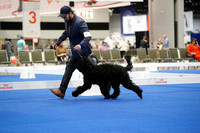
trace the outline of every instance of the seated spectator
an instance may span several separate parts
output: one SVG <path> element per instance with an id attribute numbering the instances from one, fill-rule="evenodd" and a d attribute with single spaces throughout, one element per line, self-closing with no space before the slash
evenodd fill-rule
<path id="1" fill-rule="evenodd" d="M 99 62 L 94 53 L 93 54 L 92 52 L 88 58 L 91 62 L 92 63 L 95 65 Z"/>
<path id="2" fill-rule="evenodd" d="M 102 43 L 102 47 L 101 45 L 100 50 L 108 50 L 108 48 L 106 42 L 103 41 Z"/>
<path id="3" fill-rule="evenodd" d="M 163 41 L 162 43 L 161 39 L 159 39 L 157 45 L 157 54 L 159 54 L 159 50 L 162 50 L 163 48 Z"/>
<path id="4" fill-rule="evenodd" d="M 157 48 L 158 50 L 162 50 L 163 48 L 163 41 L 162 43 L 161 39 L 159 39 L 157 44 Z"/>
<path id="5" fill-rule="evenodd" d="M 93 48 L 93 47 L 91 43 L 89 41 L 89 45 L 92 50 Z"/>
<path id="6" fill-rule="evenodd" d="M 199 46 L 196 38 L 194 38 L 191 40 L 191 44 L 188 45 L 187 50 L 187 56 L 192 57 L 193 57 L 199 61 L 200 61 L 200 46 Z"/>
<path id="7" fill-rule="evenodd" d="M 70 55 L 67 54 L 67 50 L 64 46 L 64 43 L 61 43 L 56 49 L 56 54 L 58 61 L 67 62 L 69 60 L 70 56 Z"/>
<path id="8" fill-rule="evenodd" d="M 50 45 L 50 49 L 54 49 L 54 44 L 55 44 L 53 40 Z"/>
<path id="9" fill-rule="evenodd" d="M 96 42 L 95 44 L 95 48 L 93 49 L 99 49 L 99 46 Z"/>
<path id="10" fill-rule="evenodd" d="M 1 44 L 0 47 L 1 45 L 1 50 L 3 50 L 3 45 L 5 44 Z"/>
<path id="11" fill-rule="evenodd" d="M 113 49 L 119 49 L 117 43 Z"/>

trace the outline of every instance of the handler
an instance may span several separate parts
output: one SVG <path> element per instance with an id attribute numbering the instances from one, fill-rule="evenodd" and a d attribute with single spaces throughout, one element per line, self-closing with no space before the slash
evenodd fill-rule
<path id="1" fill-rule="evenodd" d="M 91 39 L 91 35 L 89 31 L 88 27 L 85 21 L 81 18 L 75 15 L 71 8 L 67 6 L 63 6 L 60 10 L 60 14 L 59 17 L 63 18 L 65 22 L 65 30 L 59 38 L 56 43 L 54 47 L 55 47 L 59 46 L 62 42 L 68 38 L 69 38 L 70 42 L 70 45 L 72 53 L 72 57 L 66 67 L 65 72 L 62 79 L 60 86 L 57 90 L 51 89 L 50 88 L 51 92 L 62 99 L 64 98 L 66 89 L 67 89 L 68 85 L 69 82 L 73 73 L 76 68 L 74 66 L 75 59 L 80 57 L 88 57 L 91 53 L 91 49 L 89 43 L 89 42 Z"/>

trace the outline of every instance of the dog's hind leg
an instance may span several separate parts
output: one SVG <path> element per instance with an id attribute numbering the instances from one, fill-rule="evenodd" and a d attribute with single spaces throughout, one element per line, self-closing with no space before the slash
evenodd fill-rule
<path id="1" fill-rule="evenodd" d="M 107 85 L 107 90 L 110 95 L 111 87 L 111 83 L 109 81 Z"/>
<path id="2" fill-rule="evenodd" d="M 119 96 L 120 92 L 120 87 L 119 89 L 120 84 L 119 83 L 115 81 L 111 81 L 111 85 L 114 90 L 113 94 L 109 97 L 113 98 L 111 99 L 115 99 Z"/>
<path id="3" fill-rule="evenodd" d="M 142 99 L 143 98 L 142 94 L 143 90 L 139 88 L 140 87 L 136 85 L 131 81 L 133 80 L 127 79 L 125 81 L 124 79 L 122 83 L 121 83 L 124 87 L 133 91 Z"/>
<path id="4" fill-rule="evenodd" d="M 72 92 L 72 96 L 75 97 L 79 96 L 81 94 L 87 90 L 90 89 L 92 84 L 88 82 L 84 82 L 83 86 L 76 87 L 78 88 L 76 90 Z"/>
<path id="5" fill-rule="evenodd" d="M 108 83 L 104 83 L 106 84 L 101 84 L 99 85 L 101 93 L 103 93 L 101 94 L 105 96 L 104 97 L 105 99 L 109 99 L 110 97 L 109 91 L 108 87 L 110 87 L 110 84 Z M 108 84 L 109 84 L 109 85 L 108 86 Z"/>

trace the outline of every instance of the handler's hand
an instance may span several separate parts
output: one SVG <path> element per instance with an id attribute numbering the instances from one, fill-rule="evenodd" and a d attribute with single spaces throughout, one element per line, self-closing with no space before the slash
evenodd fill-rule
<path id="1" fill-rule="evenodd" d="M 88 56 L 95 56 L 94 53 L 92 53 Z"/>
<path id="2" fill-rule="evenodd" d="M 81 46 L 80 45 L 76 45 L 74 48 L 77 50 L 81 50 Z"/>
<path id="3" fill-rule="evenodd" d="M 53 47 L 55 51 L 57 47 L 57 44 L 54 44 Z"/>

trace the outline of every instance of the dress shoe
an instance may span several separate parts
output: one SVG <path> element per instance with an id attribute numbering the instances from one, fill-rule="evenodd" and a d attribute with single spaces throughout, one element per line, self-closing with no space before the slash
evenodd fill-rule
<path id="1" fill-rule="evenodd" d="M 62 92 L 58 89 L 59 90 L 55 90 L 51 88 L 51 90 L 50 88 L 51 92 L 62 99 L 64 99 L 65 94 L 61 93 Z"/>

